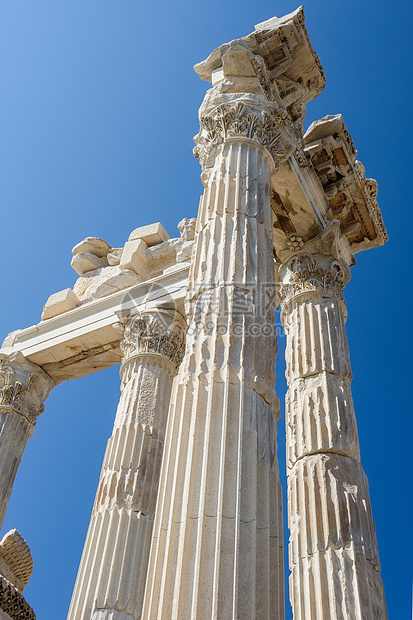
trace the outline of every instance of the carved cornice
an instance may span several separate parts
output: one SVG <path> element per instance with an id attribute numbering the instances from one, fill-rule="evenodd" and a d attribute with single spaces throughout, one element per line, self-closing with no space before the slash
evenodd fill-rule
<path id="1" fill-rule="evenodd" d="M 215 153 L 217 148 L 231 138 L 245 138 L 255 141 L 268 151 L 277 167 L 279 159 L 286 156 L 286 149 L 283 143 L 280 127 L 289 124 L 288 114 L 283 110 L 275 110 L 271 112 L 263 107 L 255 109 L 242 100 L 233 104 L 222 103 L 207 113 L 200 116 L 201 133 L 196 137 L 197 145 L 194 150 L 195 157 L 199 157 L 203 169 L 208 158 Z"/>
<path id="2" fill-rule="evenodd" d="M 33 610 L 19 591 L 0 574 L 0 609 L 9 615 L 12 620 L 36 620 L 36 616 Z"/>
<path id="3" fill-rule="evenodd" d="M 186 324 L 180 315 L 174 311 L 162 310 L 149 310 L 151 311 L 141 312 L 129 319 L 125 327 L 124 334 L 124 339 L 121 344 L 121 347 L 125 361 L 133 356 L 146 353 L 159 355 L 173 363 L 176 368 L 178 368 L 183 358 L 185 347 Z"/>
<path id="4" fill-rule="evenodd" d="M 365 171 L 363 164 L 356 160 L 357 151 L 341 115 L 327 116 L 311 125 L 304 138 L 306 151 L 310 158 L 330 205 L 330 210 L 327 214 L 328 219 L 336 219 L 340 222 L 341 233 L 345 235 L 353 253 L 363 250 L 382 245 L 389 239 L 377 201 L 377 182 L 373 179 L 366 178 Z"/>
<path id="5" fill-rule="evenodd" d="M 320 264 L 323 258 L 308 254 L 298 254 L 288 260 L 284 267 L 284 274 L 283 281 L 280 285 L 279 292 L 280 303 L 283 308 L 294 298 L 303 294 L 313 293 L 317 293 L 317 296 L 330 297 L 341 299 L 347 279 L 346 273 L 339 261 L 335 260 L 328 261 L 328 266 Z"/>
<path id="6" fill-rule="evenodd" d="M 6 354 L 0 352 L 0 411 L 5 409 L 10 410 L 21 415 L 27 419 L 31 424 L 35 424 L 38 417 L 44 410 L 43 402 L 47 397 L 51 390 L 54 384 L 53 380 L 39 367 L 27 361 L 25 357 L 20 353 Z"/>

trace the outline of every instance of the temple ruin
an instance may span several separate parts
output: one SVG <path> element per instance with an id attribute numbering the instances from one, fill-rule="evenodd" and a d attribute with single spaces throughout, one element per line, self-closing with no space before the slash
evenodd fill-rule
<path id="1" fill-rule="evenodd" d="M 60 384 L 120 363 L 121 393 L 112 434 L 109 439 L 67 620 L 280 620 L 284 619 L 283 512 L 277 455 L 278 399 L 275 392 L 276 335 L 274 312 L 279 306 L 287 340 L 286 444 L 287 448 L 290 596 L 295 620 L 385 620 L 387 615 L 367 480 L 360 461 L 358 434 L 352 396 L 344 294 L 356 253 L 385 244 L 387 235 L 377 202 L 377 182 L 367 177 L 342 115 L 326 116 L 302 132 L 307 102 L 321 94 L 326 75 L 306 33 L 302 7 L 289 15 L 263 22 L 249 35 L 222 45 L 194 68 L 200 78 L 212 84 L 199 110 L 200 127 L 194 152 L 200 162 L 204 187 L 197 218 L 178 222 L 179 237 L 170 239 L 160 222 L 133 230 L 122 248 L 113 248 L 104 240 L 91 236 L 74 246 L 72 265 L 78 276 L 72 288 L 55 293 L 46 301 L 39 324 L 8 334 L 0 351 L 0 517 L 3 522 L 16 473 L 48 394 Z M 0 619 L 32 619 L 36 616 L 22 593 L 34 567 L 29 546 L 15 529 L 0 542 Z"/>

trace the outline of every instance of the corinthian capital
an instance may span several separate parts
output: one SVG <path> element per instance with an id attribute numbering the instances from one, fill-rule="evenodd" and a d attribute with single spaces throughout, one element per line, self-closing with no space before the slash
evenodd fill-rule
<path id="1" fill-rule="evenodd" d="M 200 132 L 195 138 L 196 145 L 195 155 L 199 157 L 203 168 L 207 168 L 212 165 L 221 146 L 227 141 L 233 139 L 248 139 L 256 142 L 266 149 L 277 167 L 280 159 L 291 152 L 286 145 L 281 129 L 288 120 L 287 113 L 270 105 L 265 105 L 257 98 L 250 95 L 239 97 L 234 97 L 228 102 L 220 103 L 211 108 L 206 106 L 207 110 L 200 109 Z"/>
<path id="2" fill-rule="evenodd" d="M 8 410 L 16 413 L 26 418 L 31 424 L 35 424 L 38 416 L 44 411 L 44 407 L 43 403 L 52 389 L 54 382 L 49 375 L 38 366 L 29 362 L 20 352 L 9 354 L 0 352 L 0 411 Z"/>
<path id="3" fill-rule="evenodd" d="M 288 243 L 289 250 L 283 252 L 284 261 L 279 268 L 279 300 L 282 307 L 286 307 L 291 301 L 306 298 L 332 297 L 341 300 L 346 283 L 351 279 L 347 254 L 343 254 L 342 246 L 340 242 L 339 222 L 333 220 L 319 235 L 304 243 L 300 237 L 291 236 Z"/>
<path id="4" fill-rule="evenodd" d="M 301 253 L 290 259 L 284 267 L 283 281 L 280 283 L 279 294 L 281 306 L 284 307 L 295 298 L 304 296 L 308 297 L 332 297 L 340 299 L 343 294 L 346 281 L 346 275 L 341 263 L 328 257 Z"/>
<path id="5" fill-rule="evenodd" d="M 174 311 L 159 309 L 139 312 L 127 321 L 124 332 L 124 338 L 121 347 L 125 361 L 137 355 L 146 354 L 155 354 L 163 357 L 170 361 L 177 369 L 182 361 L 185 348 L 186 323 L 180 314 Z"/>

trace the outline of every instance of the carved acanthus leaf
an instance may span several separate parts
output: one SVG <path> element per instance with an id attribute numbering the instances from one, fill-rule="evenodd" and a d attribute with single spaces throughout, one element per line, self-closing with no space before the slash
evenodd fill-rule
<path id="1" fill-rule="evenodd" d="M 53 384 L 52 380 L 38 367 L 30 363 L 20 354 L 14 354 L 10 356 L 4 354 L 0 354 L 0 406 L 9 409 L 24 416 L 30 423 L 35 424 L 38 416 L 44 411 L 43 401 L 47 396 Z"/>
<path id="2" fill-rule="evenodd" d="M 150 311 L 137 314 L 129 320 L 125 328 L 123 341 L 121 347 L 125 360 L 131 356 L 142 353 L 153 353 L 164 357 L 169 360 L 178 368 L 183 358 L 185 347 L 185 331 L 183 320 L 179 320 L 176 313 L 167 311 Z"/>
<path id="3" fill-rule="evenodd" d="M 206 133 L 205 141 L 203 147 L 207 149 L 223 143 L 230 137 L 242 136 L 258 142 L 268 150 L 276 162 L 284 153 L 284 146 L 282 145 L 279 119 L 286 125 L 288 116 L 283 110 L 277 115 L 264 111 L 260 114 L 248 111 L 246 104 L 239 102 L 233 105 L 225 104 L 218 105 L 210 114 L 201 117 L 200 122 Z"/>
<path id="4" fill-rule="evenodd" d="M 343 294 L 346 280 L 344 271 L 338 261 L 332 261 L 330 268 L 322 267 L 316 257 L 306 254 L 296 256 L 291 259 L 287 267 L 288 281 L 280 285 L 279 293 L 281 304 L 284 307 L 294 296 L 304 293 L 315 291 L 321 295 L 330 296 L 340 299 Z"/>

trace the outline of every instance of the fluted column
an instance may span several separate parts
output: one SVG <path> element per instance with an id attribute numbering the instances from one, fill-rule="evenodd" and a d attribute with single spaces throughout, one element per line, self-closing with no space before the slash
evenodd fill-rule
<path id="1" fill-rule="evenodd" d="M 279 409 L 275 393 L 274 265 L 272 245 L 272 217 L 270 203 L 271 174 L 274 170 L 274 156 L 281 151 L 280 138 L 275 119 L 255 97 L 249 95 L 236 103 L 201 109 L 201 133 L 198 137 L 205 187 L 198 214 L 195 247 L 188 283 L 187 310 L 189 325 L 185 354 L 172 395 L 143 614 L 144 620 L 281 619 L 284 613 L 281 497 L 276 450 L 276 425 Z"/>
<path id="2" fill-rule="evenodd" d="M 0 527 L 2 525 L 16 475 L 28 440 L 32 436 L 38 416 L 44 411 L 43 401 L 47 398 L 55 382 L 38 366 L 29 362 L 21 353 L 6 354 L 0 351 Z"/>
<path id="3" fill-rule="evenodd" d="M 350 275 L 344 263 L 336 257 L 318 253 L 306 253 L 304 247 L 302 252 L 289 258 L 280 268 L 282 319 L 287 335 L 286 350 L 288 391 L 286 399 L 287 457 L 288 479 L 288 511 L 290 532 L 290 595 L 295 620 L 385 620 L 387 616 L 379 562 L 374 523 L 371 510 L 367 479 L 360 463 L 358 436 L 350 384 L 352 379 L 345 326 L 346 312 L 342 293 Z"/>
<path id="4" fill-rule="evenodd" d="M 68 617 L 72 620 L 138 620 L 141 616 L 144 590 L 166 423 L 173 378 L 182 359 L 186 324 L 177 312 L 163 310 L 152 310 L 138 314 L 128 321 L 121 346 L 125 358 L 121 368 L 121 394 L 112 435 L 108 441 L 97 492 Z"/>

